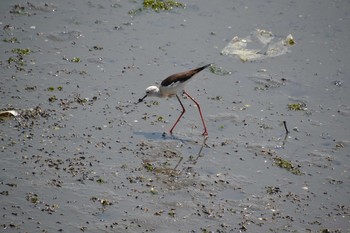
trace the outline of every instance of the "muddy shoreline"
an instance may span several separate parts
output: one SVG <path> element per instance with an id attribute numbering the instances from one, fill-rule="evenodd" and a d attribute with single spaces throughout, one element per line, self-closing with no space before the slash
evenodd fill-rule
<path id="1" fill-rule="evenodd" d="M 350 185 L 349 172 L 350 147 L 349 65 L 349 1 L 320 1 L 296 2 L 284 1 L 222 1 L 218 4 L 210 1 L 188 1 L 171 9 L 143 8 L 142 1 L 61 1 L 57 3 L 18 1 L 0 1 L 1 74 L 0 141 L 1 149 L 0 182 L 1 232 L 346 232 L 350 231 L 349 204 Z M 201 72 L 187 87 L 187 91 L 200 102 L 209 133 L 209 138 L 202 137 L 202 127 L 196 107 L 184 97 L 187 113 L 171 135 L 167 132 L 181 111 L 176 99 L 147 98 L 143 103 L 135 104 L 143 95 L 146 87 L 158 83 L 169 75 L 210 63 L 214 66 Z"/>

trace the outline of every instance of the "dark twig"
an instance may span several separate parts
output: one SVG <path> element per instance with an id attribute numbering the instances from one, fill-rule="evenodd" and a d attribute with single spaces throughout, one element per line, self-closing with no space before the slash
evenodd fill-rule
<path id="1" fill-rule="evenodd" d="M 175 171 L 183 159 L 183 158 L 182 156 L 176 165 L 173 170 Z"/>
<path id="2" fill-rule="evenodd" d="M 286 121 L 283 121 L 284 129 L 285 127 L 286 134 L 289 134 L 289 131 L 286 124 Z"/>

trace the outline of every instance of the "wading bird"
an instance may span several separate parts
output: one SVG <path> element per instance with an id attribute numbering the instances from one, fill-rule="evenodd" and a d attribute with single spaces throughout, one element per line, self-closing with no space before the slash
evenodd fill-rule
<path id="1" fill-rule="evenodd" d="M 146 95 L 138 100 L 141 102 L 147 97 L 153 97 L 151 96 L 160 97 L 169 97 L 176 96 L 182 108 L 182 112 L 170 130 L 171 135 L 173 130 L 179 121 L 186 111 L 178 95 L 180 93 L 185 95 L 193 101 L 196 105 L 198 109 L 204 129 L 204 131 L 202 135 L 207 136 L 208 134 L 207 130 L 199 103 L 186 92 L 184 88 L 187 83 L 198 73 L 204 69 L 210 66 L 210 64 L 191 70 L 178 73 L 172 75 L 163 80 L 159 86 L 149 86 L 146 90 Z"/>

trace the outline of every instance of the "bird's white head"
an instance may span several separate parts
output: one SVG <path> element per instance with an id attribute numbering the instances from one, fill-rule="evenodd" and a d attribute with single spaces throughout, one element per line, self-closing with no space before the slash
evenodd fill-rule
<path id="1" fill-rule="evenodd" d="M 139 103 L 143 101 L 146 97 L 151 96 L 156 96 L 160 97 L 161 93 L 160 95 L 160 89 L 156 86 L 149 86 L 146 90 L 146 95 L 144 97 L 139 99 L 138 102 Z"/>
<path id="2" fill-rule="evenodd" d="M 146 90 L 146 95 L 149 96 L 158 96 L 160 95 L 160 91 L 158 87 L 156 86 L 149 86 Z"/>

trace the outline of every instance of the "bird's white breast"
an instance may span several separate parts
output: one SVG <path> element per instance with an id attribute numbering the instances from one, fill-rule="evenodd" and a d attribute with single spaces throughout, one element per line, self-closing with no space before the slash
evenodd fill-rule
<path id="1" fill-rule="evenodd" d="M 162 96 L 167 97 L 169 97 L 177 94 L 180 93 L 184 90 L 185 82 L 175 82 L 167 86 L 160 86 L 160 90 L 162 94 Z"/>

